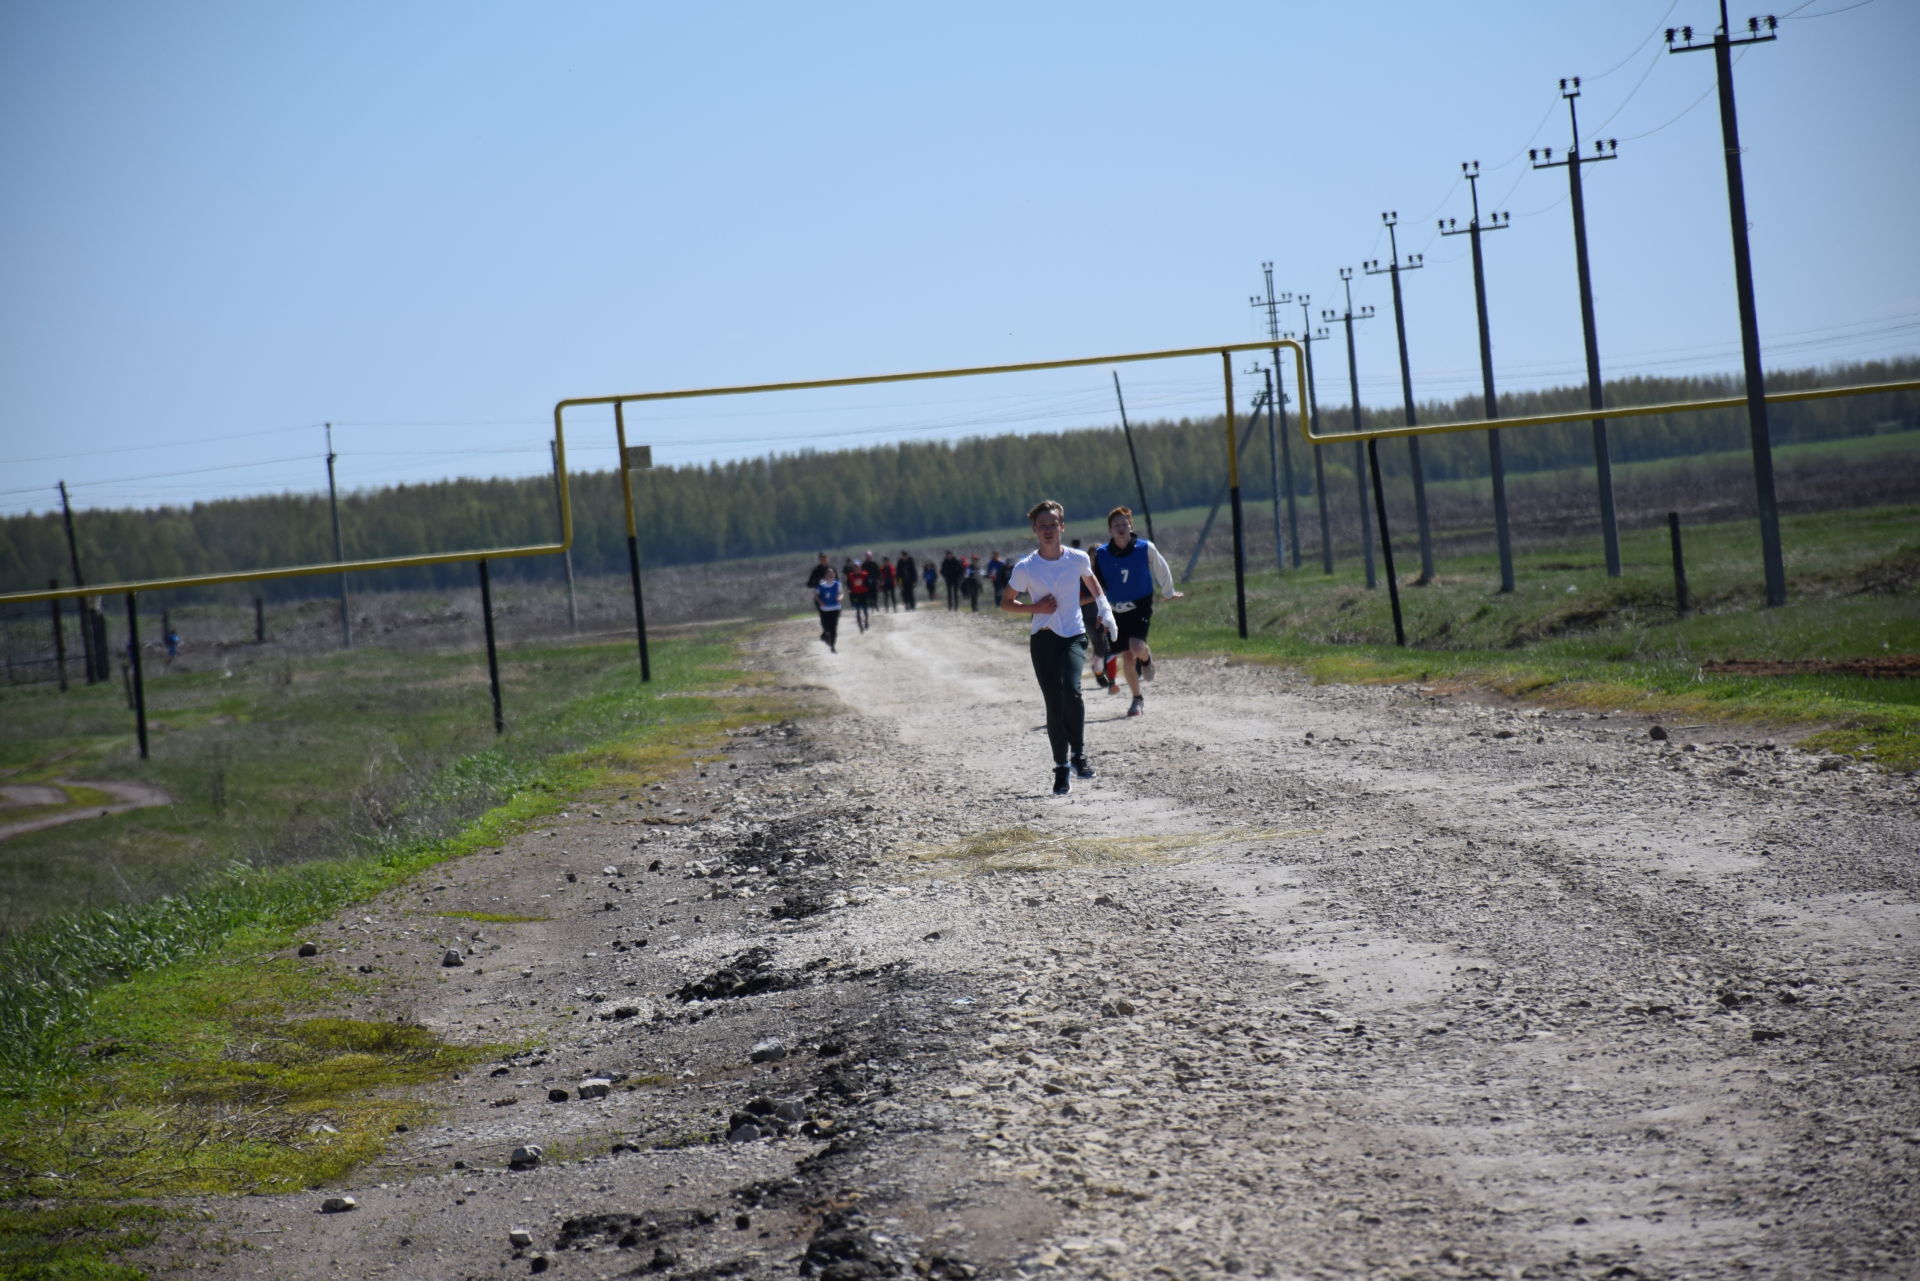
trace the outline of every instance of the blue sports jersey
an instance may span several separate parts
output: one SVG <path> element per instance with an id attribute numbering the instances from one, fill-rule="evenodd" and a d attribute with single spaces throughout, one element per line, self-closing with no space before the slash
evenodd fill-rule
<path id="1" fill-rule="evenodd" d="M 816 588 L 816 592 L 820 608 L 830 610 L 840 609 L 841 584 L 837 579 L 820 582 Z"/>
<path id="2" fill-rule="evenodd" d="M 1150 600 L 1155 590 L 1151 568 L 1150 552 L 1153 545 L 1147 540 L 1136 536 L 1125 553 L 1114 553 L 1110 543 L 1100 545 L 1094 552 L 1095 570 L 1110 600 L 1116 603 Z"/>

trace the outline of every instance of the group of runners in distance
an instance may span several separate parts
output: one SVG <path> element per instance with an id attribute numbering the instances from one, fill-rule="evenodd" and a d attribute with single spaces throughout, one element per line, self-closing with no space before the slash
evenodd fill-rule
<path id="1" fill-rule="evenodd" d="M 1131 695 L 1128 717 L 1144 715 L 1142 683 L 1153 680 L 1153 660 L 1148 638 L 1155 597 L 1178 599 L 1169 565 L 1151 541 L 1134 536 L 1131 509 L 1117 506 L 1107 516 L 1108 540 L 1088 554 L 1077 540 L 1064 544 L 1065 514 L 1059 502 L 1045 499 L 1027 513 L 1038 548 L 1011 562 L 995 551 L 987 561 L 947 551 L 937 564 L 930 555 L 923 566 L 904 550 L 897 558 L 876 561 L 870 550 L 859 563 L 848 557 L 838 569 L 824 551 L 806 580 L 820 617 L 820 640 L 836 653 L 841 614 L 851 608 L 861 633 L 867 630 L 874 610 L 916 609 L 915 592 L 923 584 L 931 607 L 943 582 L 947 609 L 978 611 L 981 596 L 990 590 L 993 609 L 1030 616 L 1029 656 L 1044 699 L 1055 795 L 1068 794 L 1072 777 L 1091 779 L 1095 774 L 1085 755 L 1081 676 L 1091 655 L 1096 683 L 1116 697 L 1123 678 Z"/>

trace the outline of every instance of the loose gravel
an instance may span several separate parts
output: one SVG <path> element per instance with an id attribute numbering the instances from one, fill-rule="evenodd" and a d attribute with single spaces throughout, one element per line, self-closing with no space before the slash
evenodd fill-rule
<path id="1" fill-rule="evenodd" d="M 565 816 L 318 930 L 315 958 L 386 978 L 358 1015 L 413 1018 L 451 1037 L 523 1047 L 428 1094 L 438 1119 L 395 1136 L 386 1158 L 337 1190 L 196 1204 L 208 1221 L 152 1254 L 151 1266 L 215 1277 L 904 1277 L 1833 1278 L 1920 1276 L 1915 1226 L 1920 1168 L 1920 790 L 1915 780 L 1744 732 L 1532 707 L 1432 686 L 1314 687 L 1285 671 L 1224 660 L 1162 660 L 1141 719 L 1088 683 L 1090 780 L 1056 799 L 1022 634 L 1003 619 L 927 610 L 883 616 L 829 654 L 799 622 L 753 641 L 754 659 L 815 712 L 736 734 L 714 758 L 642 793 L 586 798 Z M 480 926 L 453 911 L 541 917 Z M 328 1196 L 353 1197 L 353 1213 L 322 1213 Z"/>

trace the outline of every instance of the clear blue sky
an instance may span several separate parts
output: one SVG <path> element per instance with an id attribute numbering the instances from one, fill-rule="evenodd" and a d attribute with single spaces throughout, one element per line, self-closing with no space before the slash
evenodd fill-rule
<path id="1" fill-rule="evenodd" d="M 1426 268 L 1404 277 L 1416 394 L 1449 397 L 1478 389 L 1467 240 L 1434 237 L 1436 217 L 1468 217 L 1460 161 L 1481 161 L 1483 209 L 1510 209 L 1514 225 L 1487 240 L 1496 365 L 1503 389 L 1579 382 L 1583 368 L 1564 170 L 1531 172 L 1526 148 L 1567 145 L 1558 77 L 1583 76 L 1582 133 L 1619 139 L 1619 160 L 1585 170 L 1603 366 L 1608 374 L 1738 370 L 1738 335 L 1711 54 L 1667 55 L 1658 29 L 1717 24 L 1714 0 L 1489 3 L 895 4 L 437 3 L 23 0 L 0 8 L 0 512 L 48 510 L 64 477 L 81 507 L 153 504 L 325 487 L 321 423 L 332 421 L 346 487 L 459 475 L 523 474 L 544 468 L 553 402 L 568 397 L 1069 357 L 1258 339 L 1265 320 L 1246 304 L 1272 259 L 1278 287 L 1339 304 L 1338 268 L 1388 256 L 1380 212 L 1399 211 L 1402 253 L 1426 253 Z M 1772 368 L 1920 351 L 1920 240 L 1914 233 L 1920 5 L 1908 0 L 1785 2 L 1779 41 L 1747 50 L 1736 69 L 1761 322 Z M 1107 371 L 1072 374 L 700 403 L 629 419 L 662 462 L 697 462 L 795 448 L 1113 423 Z M 1123 369 L 1136 418 L 1218 411 L 1218 360 Z M 1357 337 L 1363 401 L 1399 402 L 1387 278 L 1356 275 L 1353 301 L 1379 310 Z M 570 428 L 575 466 L 611 466 L 609 418 L 589 412 Z M 1322 404 L 1347 402 L 1344 353 L 1331 342 L 1319 357 Z"/>

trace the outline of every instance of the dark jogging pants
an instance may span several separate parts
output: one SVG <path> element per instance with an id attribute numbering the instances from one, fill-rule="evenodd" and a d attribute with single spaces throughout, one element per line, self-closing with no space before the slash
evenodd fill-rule
<path id="1" fill-rule="evenodd" d="M 1044 628 L 1030 637 L 1030 654 L 1034 671 L 1045 702 L 1047 731 L 1054 764 L 1058 766 L 1067 764 L 1070 756 L 1081 756 L 1084 750 L 1084 707 L 1080 686 L 1087 639 L 1084 634 L 1068 638 Z"/>

